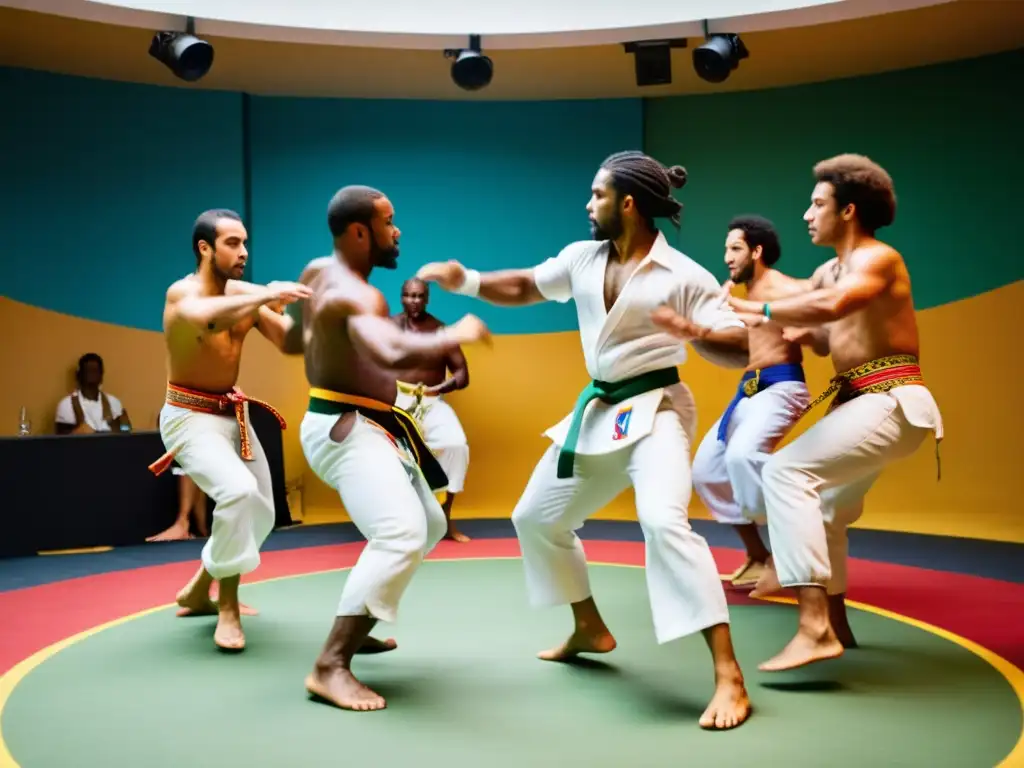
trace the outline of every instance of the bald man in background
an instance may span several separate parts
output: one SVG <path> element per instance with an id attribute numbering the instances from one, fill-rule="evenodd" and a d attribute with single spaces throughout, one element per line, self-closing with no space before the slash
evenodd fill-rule
<path id="1" fill-rule="evenodd" d="M 459 542 L 469 542 L 469 537 L 459 531 L 450 516 L 456 495 L 462 491 L 469 461 L 469 450 L 467 438 L 455 411 L 442 397 L 447 393 L 463 389 L 469 385 L 469 375 L 467 363 L 461 348 L 454 348 L 442 358 L 417 368 L 401 372 L 397 381 L 398 393 L 395 405 L 409 412 L 421 426 L 428 446 L 436 455 L 448 478 L 445 501 L 442 506 L 448 523 L 448 529 L 445 538 Z M 424 281 L 414 277 L 403 283 L 401 299 L 403 311 L 391 318 L 402 330 L 424 333 L 435 333 L 445 325 L 425 310 L 429 301 L 429 289 Z"/>

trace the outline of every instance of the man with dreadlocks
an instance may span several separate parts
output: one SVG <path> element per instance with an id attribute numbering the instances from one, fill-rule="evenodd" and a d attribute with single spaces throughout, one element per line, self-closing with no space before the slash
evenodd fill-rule
<path id="1" fill-rule="evenodd" d="M 584 653 L 608 653 L 617 646 L 592 597 L 584 552 L 575 530 L 631 484 L 635 492 L 637 516 L 645 535 L 648 590 L 657 642 L 663 643 L 702 631 L 713 656 L 716 691 L 699 724 L 708 729 L 736 727 L 749 717 L 750 706 L 741 671 L 734 654 L 724 589 L 707 542 L 692 530 L 686 514 L 691 495 L 690 448 L 695 436 L 696 414 L 691 391 L 680 380 L 677 366 L 686 360 L 685 346 L 655 325 L 654 314 L 665 305 L 695 325 L 691 343 L 702 356 L 737 369 L 746 366 L 746 332 L 737 316 L 722 303 L 720 286 L 708 271 L 672 247 L 655 227 L 654 218 L 669 217 L 678 228 L 681 205 L 670 192 L 686 183 L 684 168 L 667 168 L 640 152 L 623 152 L 606 158 L 593 181 L 588 210 L 594 240 L 568 244 L 559 255 L 529 269 L 478 273 L 452 261 L 424 266 L 418 276 L 447 290 L 507 306 L 522 306 L 547 300 L 575 302 L 586 365 L 592 381 L 580 395 L 573 412 L 546 433 L 553 443 L 538 463 L 512 515 L 521 546 L 530 600 L 536 606 L 571 604 L 576 628 L 565 643 L 537 655 L 543 660 L 565 661 Z"/>

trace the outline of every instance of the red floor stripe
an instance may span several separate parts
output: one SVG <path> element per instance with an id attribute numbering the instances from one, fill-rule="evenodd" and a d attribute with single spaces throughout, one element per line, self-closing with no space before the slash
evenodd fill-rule
<path id="1" fill-rule="evenodd" d="M 1024 668 L 1024 646 L 1020 624 L 1008 618 L 1024 616 L 1024 586 L 980 577 L 863 560 L 850 560 L 850 598 L 933 624 L 969 639 L 997 653 L 1016 665 Z M 190 561 L 94 575 L 0 594 L 0 614 L 19 629 L 0 636 L 0 674 L 39 650 L 88 628 L 170 601 L 198 566 Z M 356 543 L 264 552 L 261 567 L 244 582 L 346 567 L 354 563 L 364 544 Z M 518 542 L 513 539 L 483 539 L 464 544 L 441 542 L 430 558 L 519 556 Z M 585 544 L 590 561 L 641 565 L 645 556 L 642 542 L 591 541 Z M 739 550 L 713 548 L 720 572 L 732 572 L 744 559 Z"/>

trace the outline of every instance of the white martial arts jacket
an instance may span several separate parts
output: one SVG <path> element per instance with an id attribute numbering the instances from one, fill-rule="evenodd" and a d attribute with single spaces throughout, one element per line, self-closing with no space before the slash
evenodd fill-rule
<path id="1" fill-rule="evenodd" d="M 687 360 L 686 345 L 654 324 L 650 313 L 665 304 L 697 324 L 715 330 L 744 326 L 740 318 L 721 301 L 721 287 L 709 271 L 669 245 L 661 232 L 649 252 L 629 278 L 609 313 L 605 311 L 604 282 L 610 243 L 606 241 L 579 241 L 566 246 L 560 254 L 534 267 L 534 280 L 543 298 L 562 303 L 575 300 L 582 345 L 588 373 L 594 381 L 617 382 L 656 370 L 681 365 Z M 681 384 L 653 390 L 612 406 L 595 399 L 586 408 L 575 453 L 585 455 L 609 453 L 631 445 L 651 432 L 656 413 L 666 396 L 684 420 L 696 421 L 690 390 Z M 691 345 L 703 357 L 723 367 L 744 368 L 747 363 L 746 352 L 722 355 L 696 342 Z M 557 445 L 562 447 L 572 419 L 572 412 L 544 433 Z M 690 433 L 697 425 L 684 423 Z"/>

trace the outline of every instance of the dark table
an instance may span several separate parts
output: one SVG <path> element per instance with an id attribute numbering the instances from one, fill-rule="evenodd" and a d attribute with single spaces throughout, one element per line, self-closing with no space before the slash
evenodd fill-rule
<path id="1" fill-rule="evenodd" d="M 157 478 L 147 467 L 164 453 L 164 447 L 157 431 L 145 431 L 128 434 L 102 434 L 66 436 L 45 435 L 0 438 L 0 475 L 4 512 L 0 533 L 0 557 L 32 555 L 41 551 L 139 544 L 171 525 L 178 513 L 177 477 L 169 470 Z M 281 430 L 277 420 L 262 408 L 251 408 L 250 419 L 271 466 L 277 527 L 292 525 L 287 502 Z"/>

